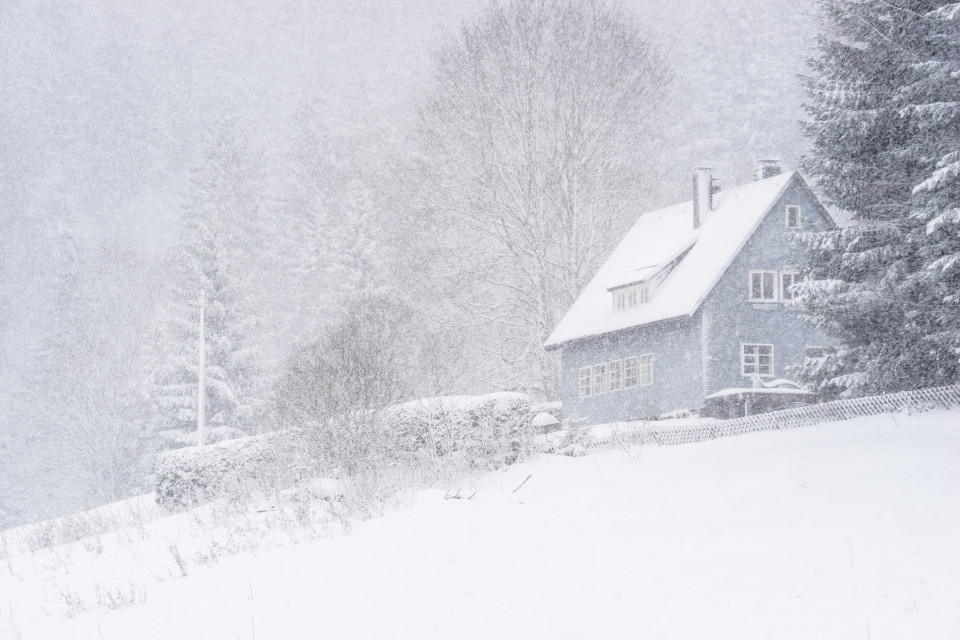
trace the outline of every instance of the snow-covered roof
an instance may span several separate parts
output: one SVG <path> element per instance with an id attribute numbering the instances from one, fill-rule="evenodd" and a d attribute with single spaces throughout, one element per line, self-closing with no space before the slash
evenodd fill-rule
<path id="1" fill-rule="evenodd" d="M 615 276 L 612 280 L 607 283 L 606 289 L 610 291 L 627 286 L 648 280 L 661 270 L 661 265 L 650 265 Z"/>
<path id="2" fill-rule="evenodd" d="M 713 198 L 714 208 L 704 216 L 700 229 L 693 229 L 693 203 L 689 201 L 642 215 L 627 234 L 581 294 L 544 344 L 553 347 L 574 339 L 602 334 L 694 313 L 743 247 L 766 214 L 797 174 L 787 173 L 719 192 Z M 609 289 L 651 278 L 682 256 L 680 260 L 658 286 L 648 302 L 631 309 L 614 313 Z"/>
<path id="3" fill-rule="evenodd" d="M 705 396 L 705 399 L 712 399 L 734 395 L 812 395 L 811 392 L 805 389 L 778 387 L 769 387 L 755 388 L 751 387 L 749 388 L 729 388 L 721 390 Z"/>

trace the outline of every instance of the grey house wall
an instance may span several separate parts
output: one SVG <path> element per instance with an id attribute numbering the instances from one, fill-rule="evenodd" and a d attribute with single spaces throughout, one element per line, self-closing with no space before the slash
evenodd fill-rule
<path id="1" fill-rule="evenodd" d="M 786 205 L 801 206 L 801 230 L 821 229 L 834 226 L 813 196 L 798 180 L 794 179 L 771 209 L 705 300 L 701 308 L 705 336 L 704 395 L 727 388 L 750 386 L 750 379 L 742 375 L 741 344 L 773 344 L 774 351 L 774 378 L 793 378 L 786 371 L 788 366 L 802 364 L 809 346 L 828 346 L 836 343 L 804 323 L 799 307 L 777 302 L 755 303 L 749 301 L 749 274 L 750 270 L 783 271 L 795 270 L 803 261 L 803 251 L 788 239 L 790 231 L 786 226 Z"/>
<path id="2" fill-rule="evenodd" d="M 754 270 L 784 271 L 795 269 L 803 259 L 802 250 L 789 241 L 786 223 L 786 205 L 801 206 L 802 229 L 832 227 L 833 223 L 814 196 L 799 180 L 795 178 L 785 190 L 694 315 L 571 342 L 562 345 L 562 398 L 564 417 L 576 416 L 591 424 L 643 418 L 678 409 L 702 408 L 704 396 L 724 388 L 750 386 L 751 380 L 741 374 L 741 344 L 772 344 L 774 348 L 774 378 L 789 377 L 786 367 L 802 363 L 808 346 L 828 346 L 836 343 L 802 322 L 799 308 L 781 303 L 754 303 L 749 300 L 749 271 Z M 654 354 L 654 377 L 652 385 L 611 392 L 598 396 L 579 398 L 579 368 L 645 353 Z"/>
<path id="3" fill-rule="evenodd" d="M 562 399 L 564 417 L 576 416 L 592 424 L 643 418 L 674 410 L 700 406 L 703 396 L 700 318 L 698 313 L 691 317 L 685 317 L 571 342 L 564 345 L 562 355 Z M 653 384 L 579 398 L 579 368 L 648 353 L 653 353 Z"/>

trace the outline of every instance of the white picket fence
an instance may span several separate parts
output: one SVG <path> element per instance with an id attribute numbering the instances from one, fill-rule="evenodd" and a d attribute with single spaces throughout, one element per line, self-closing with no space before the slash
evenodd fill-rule
<path id="1" fill-rule="evenodd" d="M 902 411 L 919 412 L 931 410 L 960 408 L 960 384 L 874 396 L 840 400 L 804 406 L 727 420 L 703 419 L 689 419 L 619 423 L 592 430 L 588 446 L 592 448 L 607 446 L 621 442 L 664 445 L 675 445 L 702 441 L 754 432 L 802 427 L 828 422 Z"/>

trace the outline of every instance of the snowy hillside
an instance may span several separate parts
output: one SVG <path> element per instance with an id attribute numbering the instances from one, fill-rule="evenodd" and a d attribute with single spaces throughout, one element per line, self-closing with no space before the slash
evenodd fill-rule
<path id="1" fill-rule="evenodd" d="M 581 458 L 549 456 L 486 475 L 460 493 L 473 499 L 445 499 L 444 491 L 419 492 L 410 506 L 342 530 L 332 522 L 324 534 L 297 544 L 252 544 L 250 549 L 197 564 L 192 554 L 211 545 L 196 536 L 209 535 L 198 513 L 159 518 L 154 511 L 121 542 L 94 547 L 88 541 L 46 552 L 9 553 L 0 568 L 0 637 L 106 639 L 153 638 L 254 639 L 336 638 L 798 638 L 954 638 L 960 625 L 960 464 L 960 412 L 933 412 L 914 416 L 898 414 L 673 447 L 596 450 Z M 169 548 L 177 544 L 186 565 L 178 567 Z M 72 597 L 81 601 L 72 612 L 63 603 Z M 220 542 L 231 526 L 221 521 Z"/>

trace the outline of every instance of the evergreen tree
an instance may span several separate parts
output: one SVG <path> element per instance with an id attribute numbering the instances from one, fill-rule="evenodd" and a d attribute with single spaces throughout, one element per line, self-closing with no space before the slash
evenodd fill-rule
<path id="1" fill-rule="evenodd" d="M 935 0 L 824 0 L 821 4 L 829 31 L 819 38 L 819 57 L 811 62 L 813 75 L 805 79 L 810 119 L 804 127 L 814 149 L 803 165 L 830 201 L 853 214 L 854 223 L 851 227 L 801 236 L 810 257 L 809 278 L 800 299 L 812 323 L 843 342 L 840 348 L 805 363 L 800 377 L 822 391 L 851 395 L 951 383 L 959 378 L 958 354 L 957 165 L 957 144 L 960 139 L 960 70 L 958 52 L 958 5 Z"/>
<path id="2" fill-rule="evenodd" d="M 159 358 L 154 370 L 157 429 L 185 433 L 195 429 L 197 418 L 199 327 L 199 294 L 205 292 L 206 422 L 211 428 L 226 427 L 251 433 L 259 429 L 266 406 L 264 372 L 269 368 L 263 358 L 262 341 L 263 324 L 258 314 L 252 284 L 265 244 L 263 222 L 263 157 L 250 146 L 237 123 L 228 119 L 220 121 L 209 136 L 202 164 L 194 169 L 189 200 L 185 207 L 181 242 L 169 260 L 167 272 L 173 275 L 167 308 L 158 336 Z"/>
<path id="3" fill-rule="evenodd" d="M 380 223 L 373 204 L 373 195 L 356 158 L 348 151 L 345 141 L 329 131 L 322 115 L 323 105 L 320 101 L 303 99 L 293 119 L 293 142 L 286 158 L 285 191 L 278 224 L 283 285 L 275 290 L 280 294 L 273 307 L 279 310 L 279 332 L 286 337 L 286 345 L 314 340 L 322 329 L 339 320 L 343 308 L 358 294 L 375 290 L 383 280 L 383 268 L 379 254 L 381 239 Z"/>
<path id="4" fill-rule="evenodd" d="M 926 242 L 921 245 L 920 252 L 924 267 L 918 276 L 929 293 L 931 308 L 931 337 L 939 346 L 936 352 L 942 360 L 936 360 L 939 377 L 945 381 L 956 380 L 960 372 L 956 360 L 960 353 L 960 2 L 941 7 L 924 15 L 926 26 L 921 43 L 923 58 L 911 66 L 908 81 L 901 93 L 906 104 L 901 111 L 906 117 L 912 118 L 919 132 L 916 153 L 935 163 L 927 178 L 913 189 L 913 217 L 925 225 Z"/>

